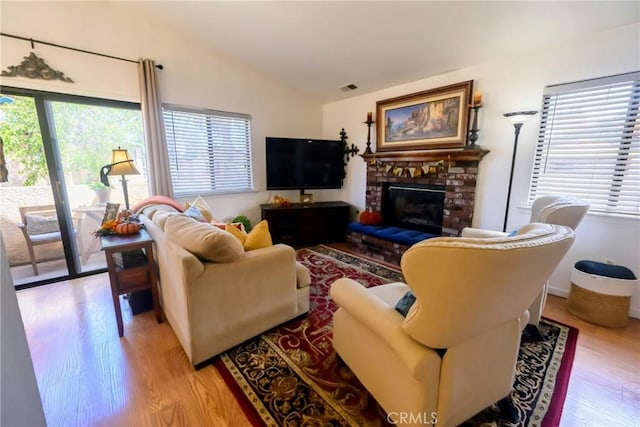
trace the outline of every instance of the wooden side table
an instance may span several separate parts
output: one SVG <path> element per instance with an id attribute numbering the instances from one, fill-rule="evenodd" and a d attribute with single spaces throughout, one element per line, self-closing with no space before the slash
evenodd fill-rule
<path id="1" fill-rule="evenodd" d="M 153 254 L 153 240 L 143 228 L 139 233 L 128 235 L 110 235 L 101 237 L 101 247 L 105 252 L 112 293 L 119 336 L 123 337 L 123 325 L 119 295 L 149 289 L 151 290 L 154 307 L 158 323 L 162 323 L 162 315 L 158 295 L 156 267 Z M 146 256 L 146 262 L 127 267 L 123 253 L 142 250 Z"/>

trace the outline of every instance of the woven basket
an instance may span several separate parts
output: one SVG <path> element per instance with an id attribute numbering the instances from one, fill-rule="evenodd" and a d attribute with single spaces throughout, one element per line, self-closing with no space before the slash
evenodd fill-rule
<path id="1" fill-rule="evenodd" d="M 624 327 L 628 322 L 628 316 L 631 296 L 616 296 L 603 294 L 586 289 L 572 282 L 567 305 L 568 311 L 582 319 L 599 325 L 611 327 Z"/>

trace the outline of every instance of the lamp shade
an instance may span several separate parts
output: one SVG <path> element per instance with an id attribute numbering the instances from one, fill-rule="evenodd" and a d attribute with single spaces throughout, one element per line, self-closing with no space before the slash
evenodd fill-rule
<path id="1" fill-rule="evenodd" d="M 111 168 L 108 174 L 111 175 L 135 175 L 140 174 L 133 163 L 133 160 L 129 158 L 128 150 L 119 148 L 112 150 L 112 159 Z"/>
<path id="2" fill-rule="evenodd" d="M 534 115 L 537 114 L 537 111 L 530 110 L 532 111 L 520 111 L 516 112 L 506 113 L 503 115 L 510 120 L 513 125 L 521 125 Z"/>

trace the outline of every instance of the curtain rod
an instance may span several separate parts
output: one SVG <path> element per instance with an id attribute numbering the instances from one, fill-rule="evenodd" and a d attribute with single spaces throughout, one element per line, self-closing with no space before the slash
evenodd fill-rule
<path id="1" fill-rule="evenodd" d="M 119 57 L 95 52 L 71 47 L 57 44 L 35 39 L 19 36 L 2 32 L 0 32 L 1 36 L 27 41 L 31 43 L 31 48 L 34 49 L 34 43 L 70 50 L 84 53 L 108 58 L 122 61 L 134 63 L 138 63 L 139 61 Z M 158 64 L 154 66 L 162 71 L 164 68 L 162 64 Z"/>

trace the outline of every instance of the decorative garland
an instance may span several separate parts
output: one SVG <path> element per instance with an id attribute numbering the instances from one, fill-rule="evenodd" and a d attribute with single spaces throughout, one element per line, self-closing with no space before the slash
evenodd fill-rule
<path id="1" fill-rule="evenodd" d="M 418 178 L 424 176 L 432 176 L 437 174 L 443 172 L 455 163 L 449 161 L 447 165 L 443 159 L 437 162 L 426 162 L 419 166 L 399 166 L 394 162 L 389 162 L 385 163 L 379 160 L 375 160 L 370 163 L 378 170 L 382 169 L 387 174 L 391 173 L 396 176 L 400 177 L 405 176 L 403 177 Z"/>

